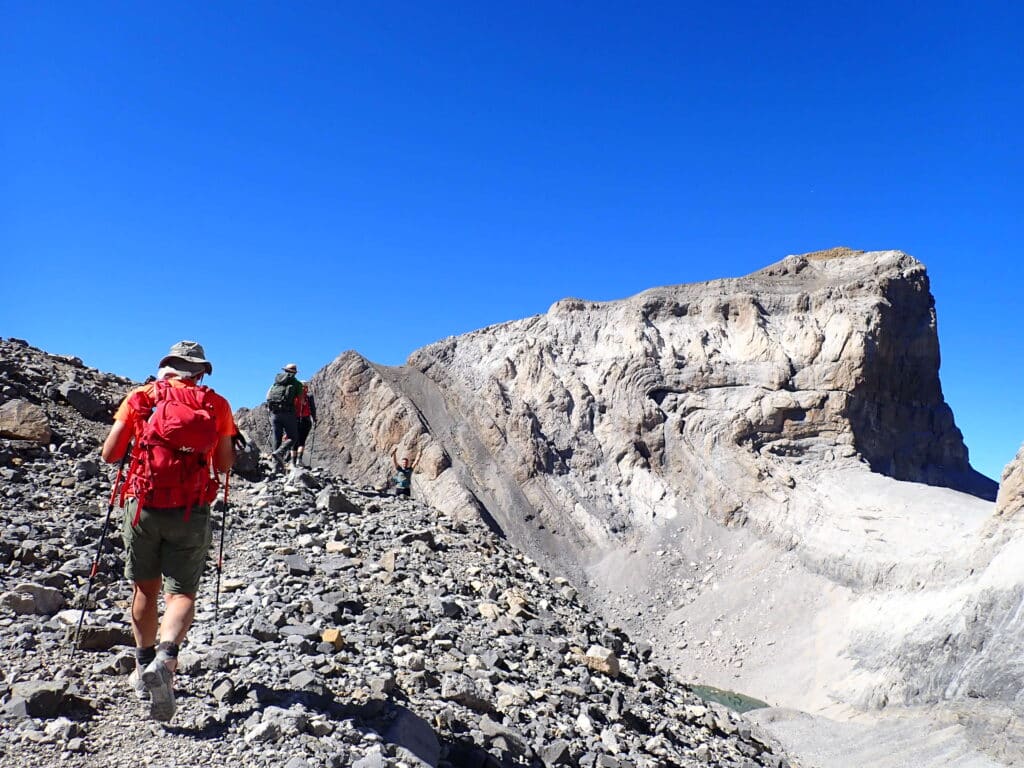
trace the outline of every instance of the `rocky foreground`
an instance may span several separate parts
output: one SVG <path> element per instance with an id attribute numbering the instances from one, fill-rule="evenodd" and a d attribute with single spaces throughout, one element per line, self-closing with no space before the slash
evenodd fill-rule
<path id="1" fill-rule="evenodd" d="M 325 471 L 296 468 L 287 474 L 253 466 L 254 481 L 233 478 L 219 611 L 214 615 L 214 558 L 195 627 L 181 657 L 178 713 L 168 726 L 149 721 L 126 681 L 134 662 L 125 611 L 130 593 L 122 577 L 119 534 L 111 525 L 78 653 L 70 640 L 102 525 L 113 472 L 95 460 L 105 410 L 86 426 L 66 401 L 43 398 L 36 404 L 64 429 L 56 446 L 28 440 L 0 440 L 0 512 L 4 533 L 0 549 L 0 766 L 218 766 L 234 762 L 248 766 L 603 766 L 786 766 L 789 762 L 760 730 L 735 713 L 700 699 L 649 660 L 652 651 L 586 611 L 569 582 L 550 575 L 474 518 L 455 520 L 414 500 L 391 498 L 338 480 Z M 23 346 L 16 353 L 33 358 L 40 373 L 59 363 Z M 16 391 L 7 369 L 3 389 L 8 397 Z"/>

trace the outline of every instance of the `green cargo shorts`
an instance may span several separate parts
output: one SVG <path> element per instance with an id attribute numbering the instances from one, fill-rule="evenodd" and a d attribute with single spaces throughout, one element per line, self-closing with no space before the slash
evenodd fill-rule
<path id="1" fill-rule="evenodd" d="M 203 574 L 212 537 L 210 522 L 210 508 L 207 504 L 194 506 L 186 521 L 184 508 L 154 510 L 143 508 L 137 525 L 132 526 L 138 501 L 133 498 L 127 500 L 123 509 L 122 534 L 126 550 L 125 577 L 133 581 L 146 581 L 162 576 L 164 593 L 195 595 Z"/>

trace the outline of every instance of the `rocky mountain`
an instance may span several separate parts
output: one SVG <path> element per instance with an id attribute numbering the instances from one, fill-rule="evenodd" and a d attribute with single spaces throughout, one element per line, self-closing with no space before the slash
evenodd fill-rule
<path id="1" fill-rule="evenodd" d="M 350 351 L 314 378 L 324 413 L 316 434 L 319 460 L 351 478 L 373 482 L 387 476 L 389 447 L 421 448 L 424 497 L 444 508 L 476 501 L 512 538 L 542 542 L 553 527 L 583 548 L 615 542 L 617 535 L 698 507 L 727 525 L 742 518 L 767 529 L 777 527 L 775 495 L 791 496 L 794 466 L 816 463 L 867 467 L 891 478 L 953 488 L 994 500 L 997 484 L 971 469 L 961 435 L 941 394 L 934 304 L 923 265 L 899 252 L 863 254 L 840 250 L 790 258 L 745 278 L 651 290 L 623 301 L 600 304 L 571 299 L 558 302 L 544 315 L 489 328 L 420 349 L 399 370 L 376 366 Z M 754 508 L 771 508 L 771 520 Z"/>
<path id="2" fill-rule="evenodd" d="M 200 765 L 222 760 L 222 747 L 259 765 L 328 765 L 331 756 L 362 766 L 403 763 L 625 765 L 771 765 L 784 761 L 772 738 L 801 765 L 835 768 L 1024 765 L 1020 660 L 1024 655 L 1024 451 L 1006 468 L 999 487 L 975 472 L 941 389 L 934 303 L 923 264 L 902 253 L 838 250 L 791 257 L 746 277 L 655 289 L 618 302 L 559 301 L 547 313 L 432 344 L 391 369 L 348 351 L 312 378 L 320 413 L 309 450 L 317 471 L 268 476 L 266 415 L 262 406 L 236 415 L 254 445 L 242 458 L 235 505 L 249 516 L 231 525 L 233 569 L 221 616 L 203 615 L 185 682 L 181 728 L 146 731 L 179 762 Z M 11 340 L 0 341 L 0 511 L 3 515 L 0 695 L 8 717 L 0 745 L 19 764 L 136 762 L 140 754 L 126 729 L 136 712 L 123 698 L 123 586 L 112 580 L 98 592 L 94 656 L 68 659 L 60 645 L 68 602 L 80 591 L 109 479 L 94 454 L 126 382 Z M 419 458 L 411 502 L 377 495 L 391 473 L 390 450 Z M 739 718 L 691 697 L 677 679 L 717 687 L 692 689 L 755 709 Z M 118 547 L 111 543 L 104 569 L 116 571 Z"/>
<path id="3" fill-rule="evenodd" d="M 833 732 L 854 713 L 882 711 L 928 733 L 942 722 L 943 749 L 921 743 L 939 766 L 961 751 L 1004 759 L 1021 707 L 1018 667 L 1024 578 L 1015 512 L 1020 506 L 1020 469 L 1009 468 L 997 516 L 995 483 L 975 472 L 940 386 L 937 318 L 925 267 L 906 253 L 833 250 L 787 258 L 747 277 L 654 289 L 617 302 L 558 301 L 547 313 L 438 342 L 413 353 L 404 366 L 389 369 L 348 351 L 312 378 L 321 413 L 313 437 L 313 459 L 352 483 L 381 484 L 390 473 L 390 450 L 421 455 L 413 495 L 457 518 L 471 509 L 521 550 L 574 580 L 587 602 L 637 636 L 653 638 L 662 662 L 698 679 L 831 720 L 808 728 L 775 712 L 769 725 L 799 749 L 816 750 L 812 732 Z M 265 447 L 265 415 L 259 407 L 240 418 Z M 858 764 L 843 754 L 819 757 L 825 766 Z"/>
<path id="4" fill-rule="evenodd" d="M 278 472 L 269 461 L 254 461 L 214 513 L 227 555 L 217 600 L 213 556 L 196 624 L 179 660 L 179 711 L 169 726 L 146 720 L 126 681 L 134 662 L 126 616 L 130 590 L 120 575 L 122 563 L 116 524 L 107 533 L 78 652 L 70 643 L 101 532 L 113 473 L 96 459 L 112 410 L 131 383 L 9 339 L 0 341 L 0 409 L 5 415 L 0 451 L 0 522 L 0 766 L 246 765 L 290 768 L 408 766 L 571 766 L 613 768 L 652 766 L 788 766 L 786 756 L 761 727 L 715 703 L 703 700 L 652 660 L 652 649 L 586 608 L 575 586 L 509 544 L 472 514 L 446 515 L 418 501 L 387 496 L 321 468 Z"/>

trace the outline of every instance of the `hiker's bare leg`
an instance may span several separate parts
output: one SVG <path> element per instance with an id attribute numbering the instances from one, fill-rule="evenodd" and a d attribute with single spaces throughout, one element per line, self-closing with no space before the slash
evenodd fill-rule
<path id="1" fill-rule="evenodd" d="M 195 609 L 195 594 L 165 594 L 166 607 L 163 619 L 160 625 L 160 642 L 172 642 L 179 645 L 183 642 L 193 621 Z"/>
<path id="2" fill-rule="evenodd" d="M 150 696 L 150 717 L 156 720 L 166 722 L 173 718 L 176 708 L 174 689 L 174 676 L 177 666 L 177 647 L 184 638 L 192 621 L 194 610 L 195 595 L 164 593 L 165 607 L 163 618 L 160 624 L 160 644 L 157 644 L 155 658 L 141 672 L 141 679 Z"/>
<path id="3" fill-rule="evenodd" d="M 133 633 L 137 647 L 152 647 L 156 642 L 158 619 L 158 602 L 161 584 L 161 578 L 133 582 L 133 594 L 131 608 L 131 621 Z"/>

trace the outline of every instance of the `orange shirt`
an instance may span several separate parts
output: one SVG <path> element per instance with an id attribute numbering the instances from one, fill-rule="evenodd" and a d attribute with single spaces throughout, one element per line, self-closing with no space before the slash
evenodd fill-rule
<path id="1" fill-rule="evenodd" d="M 213 406 L 215 423 L 218 435 L 222 437 L 233 437 L 237 431 L 230 405 L 227 400 L 211 390 L 207 396 L 208 400 Z M 135 389 L 123 400 L 114 417 L 116 421 L 124 422 L 134 433 L 138 426 L 140 419 L 148 415 L 137 411 L 131 404 L 132 396 L 140 392 L 145 392 L 151 399 L 155 394 L 155 381 Z M 164 380 L 174 387 L 191 387 L 196 385 L 190 381 L 171 378 Z"/>

